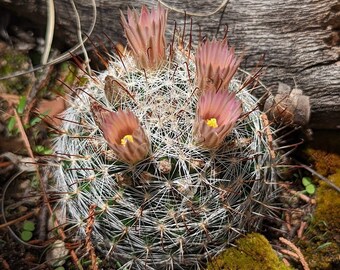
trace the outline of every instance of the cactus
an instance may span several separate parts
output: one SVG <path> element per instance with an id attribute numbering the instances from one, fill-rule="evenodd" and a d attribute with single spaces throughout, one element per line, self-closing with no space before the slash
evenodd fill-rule
<path id="1" fill-rule="evenodd" d="M 264 217 L 271 214 L 272 205 L 276 192 L 274 164 L 275 160 L 269 128 L 262 112 L 257 109 L 257 100 L 235 75 L 241 60 L 227 44 L 225 40 L 200 42 L 196 56 L 188 44 L 184 49 L 182 44 L 166 46 L 165 32 L 167 11 L 159 6 L 151 11 L 143 7 L 140 14 L 134 10 L 128 10 L 128 21 L 122 14 L 122 22 L 130 50 L 112 57 L 107 70 L 89 78 L 89 83 L 69 99 L 69 108 L 64 112 L 63 133 L 56 138 L 54 149 L 59 158 L 55 174 L 56 188 L 62 195 L 57 207 L 63 210 L 68 219 L 68 224 L 77 229 L 80 238 L 85 238 L 86 221 L 90 206 L 96 205 L 95 218 L 92 237 L 99 253 L 116 261 L 119 269 L 201 269 L 208 259 L 222 251 L 236 238 L 244 233 L 258 229 Z"/>

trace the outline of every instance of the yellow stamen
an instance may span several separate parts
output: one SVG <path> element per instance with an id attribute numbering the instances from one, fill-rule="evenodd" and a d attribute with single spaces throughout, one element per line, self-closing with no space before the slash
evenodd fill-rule
<path id="1" fill-rule="evenodd" d="M 215 118 L 209 118 L 211 119 L 207 119 L 206 122 L 207 125 L 213 128 L 217 128 L 218 126 L 217 119 Z"/>
<path id="2" fill-rule="evenodd" d="M 133 136 L 128 134 L 129 135 L 125 135 L 121 140 L 121 145 L 126 146 L 126 144 L 129 140 L 129 142 L 133 142 Z"/>

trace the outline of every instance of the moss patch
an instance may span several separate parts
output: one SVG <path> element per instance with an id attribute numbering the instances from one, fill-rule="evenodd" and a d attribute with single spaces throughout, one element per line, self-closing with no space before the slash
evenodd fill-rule
<path id="1" fill-rule="evenodd" d="M 0 45 L 0 77 L 11 75 L 17 72 L 29 70 L 32 66 L 29 57 L 25 54 L 9 47 L 8 47 L 2 43 Z M 30 89 L 34 81 L 34 76 L 29 73 L 21 76 L 16 76 L 6 80 L 2 80 L 0 83 L 0 92 L 7 93 L 16 94 L 20 94 L 24 93 L 26 89 Z"/>
<path id="2" fill-rule="evenodd" d="M 219 255 L 210 262 L 208 263 L 207 270 L 232 270 L 241 269 L 264 270 L 285 270 L 292 269 L 285 265 L 280 260 L 266 238 L 260 234 L 256 233 L 253 233 L 237 240 L 236 243 L 237 247 L 228 248 L 228 249 Z"/>
<path id="3" fill-rule="evenodd" d="M 326 223 L 328 227 L 330 227 L 335 234 L 340 234 L 340 194 L 324 182 L 321 182 L 317 192 L 316 203 L 317 201 L 317 206 L 315 212 L 315 219 L 318 221 L 322 221 Z M 328 177 L 330 181 L 334 183 L 338 186 L 340 186 L 340 166 L 336 173 Z"/>
<path id="4" fill-rule="evenodd" d="M 304 235 L 304 239 L 298 241 L 298 245 L 301 249 L 311 269 L 340 269 L 340 198 L 340 194 L 320 179 L 316 194 L 316 208 L 310 225 Z M 315 163 L 315 167 L 318 172 L 332 181 L 338 186 L 340 186 L 340 157 L 339 155 L 327 153 L 323 151 L 313 150 L 308 150 Z"/>
<path id="5" fill-rule="evenodd" d="M 326 177 L 332 174 L 335 174 L 338 169 L 340 169 L 340 156 L 336 154 L 332 153 L 324 152 L 326 151 L 311 149 L 309 149 L 306 151 L 314 163 L 315 170 L 320 174 Z"/>

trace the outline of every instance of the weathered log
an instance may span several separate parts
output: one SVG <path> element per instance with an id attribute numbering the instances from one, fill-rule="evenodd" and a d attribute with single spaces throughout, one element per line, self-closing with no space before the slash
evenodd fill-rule
<path id="1" fill-rule="evenodd" d="M 275 93 L 279 81 L 303 90 L 304 94 L 309 95 L 312 108 L 310 127 L 321 129 L 340 129 L 340 70 L 339 66 L 340 42 L 339 32 L 340 26 L 340 3 L 336 0 L 265 0 L 261 1 L 251 0 L 233 0 L 227 1 L 226 5 L 215 13 L 209 15 L 221 5 L 222 0 L 204 1 L 191 1 L 165 0 L 164 2 L 176 9 L 190 13 L 202 13 L 208 16 L 193 16 L 192 33 L 195 39 L 199 34 L 199 30 L 210 37 L 223 35 L 223 26 L 228 25 L 230 43 L 236 46 L 238 52 L 244 51 L 247 56 L 246 63 L 247 70 L 251 70 L 256 64 L 261 55 L 265 54 L 266 73 L 262 78 L 267 87 L 273 87 Z M 125 1 L 95 0 L 97 11 L 97 22 L 91 37 L 99 36 L 106 39 L 103 33 L 109 36 L 112 40 L 120 42 L 124 41 L 120 24 L 120 9 L 125 11 L 128 6 L 138 7 L 143 4 L 155 5 L 157 1 L 153 0 Z M 64 41 L 71 47 L 78 42 L 75 14 L 69 0 L 55 0 L 56 14 L 56 25 L 55 38 Z M 0 6 L 6 7 L 17 15 L 26 17 L 44 28 L 46 19 L 46 1 L 38 0 L 15 1 L 11 0 L 0 0 Z M 75 0 L 84 33 L 90 28 L 93 17 L 92 1 Z M 168 24 L 172 30 L 175 20 L 178 27 L 183 29 L 184 14 L 173 10 L 169 14 Z M 191 27 L 187 23 L 187 33 Z M 186 22 L 190 23 L 189 15 Z"/>

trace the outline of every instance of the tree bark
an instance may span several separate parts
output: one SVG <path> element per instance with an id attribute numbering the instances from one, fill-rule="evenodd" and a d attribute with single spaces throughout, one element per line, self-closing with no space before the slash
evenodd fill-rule
<path id="1" fill-rule="evenodd" d="M 229 32 L 228 37 L 231 45 L 235 45 L 238 52 L 245 52 L 246 58 L 244 64 L 249 72 L 256 65 L 262 54 L 265 54 L 266 73 L 262 78 L 266 86 L 272 87 L 274 94 L 280 81 L 294 87 L 302 89 L 304 93 L 310 97 L 312 112 L 311 116 L 310 127 L 318 129 L 340 129 L 340 69 L 339 65 L 340 43 L 339 31 L 340 27 L 340 3 L 336 0 L 229 0 L 226 5 L 217 12 L 209 15 L 222 4 L 222 0 L 202 1 L 204 0 L 192 1 L 164 0 L 165 3 L 176 9 L 193 13 L 202 13 L 208 16 L 192 16 L 193 23 L 192 28 L 193 39 L 198 38 L 200 29 L 203 35 L 220 37 L 224 35 L 223 30 L 224 26 L 228 25 Z M 97 11 L 97 22 L 91 37 L 99 36 L 106 40 L 104 33 L 115 41 L 124 43 L 120 22 L 120 10 L 126 11 L 128 6 L 139 8 L 143 3 L 152 6 L 158 3 L 154 0 L 125 1 L 95 0 Z M 55 38 L 64 41 L 71 47 L 78 42 L 75 14 L 69 0 L 54 0 L 56 11 L 56 25 Z M 24 16 L 44 28 L 46 23 L 46 1 L 38 0 L 15 1 L 11 0 L 0 0 L 0 5 L 5 7 L 20 16 Z M 74 0 L 81 20 L 82 32 L 86 32 L 90 27 L 93 17 L 91 0 Z M 173 29 L 176 20 L 177 28 L 183 29 L 184 23 L 184 14 L 171 9 L 168 21 L 169 29 Z M 187 16 L 187 34 L 190 29 L 190 16 Z"/>

